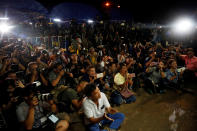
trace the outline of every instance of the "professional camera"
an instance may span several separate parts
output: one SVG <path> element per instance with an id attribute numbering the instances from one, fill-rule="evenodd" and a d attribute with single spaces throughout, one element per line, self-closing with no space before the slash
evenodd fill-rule
<path id="1" fill-rule="evenodd" d="M 32 83 L 32 87 L 38 88 L 37 87 L 41 86 L 41 82 L 37 81 L 36 81 Z"/>
<path id="2" fill-rule="evenodd" d="M 12 64 L 11 66 L 11 70 L 16 72 L 17 70 L 18 72 L 18 65 L 16 64 Z"/>
<path id="3" fill-rule="evenodd" d="M 49 93 L 43 94 L 38 93 L 37 96 L 38 100 L 41 101 L 48 101 L 53 99 L 53 95 Z"/>
<path id="4" fill-rule="evenodd" d="M 23 79 L 25 75 L 24 71 L 20 71 L 16 72 L 16 74 L 17 78 L 22 79 Z"/>

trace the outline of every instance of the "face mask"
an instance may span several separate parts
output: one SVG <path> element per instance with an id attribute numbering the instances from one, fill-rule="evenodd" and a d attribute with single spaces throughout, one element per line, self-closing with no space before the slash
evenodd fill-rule
<path id="1" fill-rule="evenodd" d="M 101 67 L 104 67 L 104 61 L 103 61 L 100 63 Z"/>

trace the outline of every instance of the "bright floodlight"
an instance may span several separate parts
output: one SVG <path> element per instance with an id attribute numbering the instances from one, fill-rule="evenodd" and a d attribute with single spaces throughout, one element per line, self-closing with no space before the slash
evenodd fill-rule
<path id="1" fill-rule="evenodd" d="M 92 23 L 95 21 L 89 19 L 87 22 L 91 24 Z"/>
<path id="2" fill-rule="evenodd" d="M 61 19 L 56 18 L 52 20 L 56 21 L 54 22 L 61 22 Z"/>
<path id="3" fill-rule="evenodd" d="M 185 19 L 180 19 L 175 22 L 174 27 L 174 31 L 177 33 L 184 33 L 182 34 L 186 33 L 190 33 L 194 27 L 194 24 L 192 20 L 191 19 L 183 18 Z"/>
<path id="4" fill-rule="evenodd" d="M 10 18 L 2 17 L 4 18 L 0 18 L 0 20 L 8 20 Z"/>
<path id="5" fill-rule="evenodd" d="M 2 24 L 0 24 L 0 32 L 4 33 L 9 32 L 12 27 L 4 23 Z"/>

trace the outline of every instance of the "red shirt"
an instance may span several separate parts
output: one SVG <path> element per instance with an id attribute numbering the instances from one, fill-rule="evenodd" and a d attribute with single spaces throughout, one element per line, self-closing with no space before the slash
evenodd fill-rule
<path id="1" fill-rule="evenodd" d="M 195 56 L 194 56 L 191 58 L 190 58 L 186 55 L 181 55 L 181 57 L 185 62 L 186 68 L 192 71 L 196 72 L 195 74 L 197 77 L 197 57 Z"/>

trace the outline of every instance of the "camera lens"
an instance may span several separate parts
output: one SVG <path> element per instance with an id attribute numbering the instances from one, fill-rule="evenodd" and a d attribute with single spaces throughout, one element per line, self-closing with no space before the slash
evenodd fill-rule
<path id="1" fill-rule="evenodd" d="M 39 101 L 45 101 L 52 100 L 53 99 L 53 95 L 51 94 L 38 94 L 37 98 L 38 98 Z"/>

